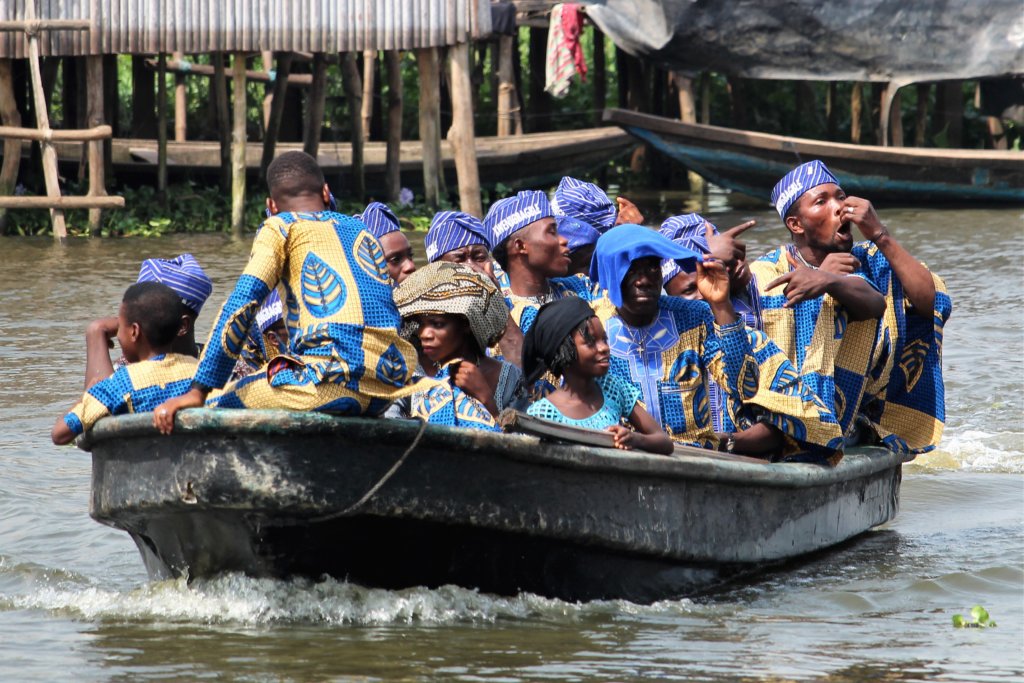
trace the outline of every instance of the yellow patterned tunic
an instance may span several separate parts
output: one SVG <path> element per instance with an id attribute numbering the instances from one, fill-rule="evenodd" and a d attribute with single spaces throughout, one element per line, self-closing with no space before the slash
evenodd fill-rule
<path id="1" fill-rule="evenodd" d="M 291 358 L 284 364 L 271 359 L 270 365 L 225 387 L 223 392 L 211 395 L 207 405 L 234 408 L 278 408 L 378 415 L 394 400 L 417 390 L 411 383 L 416 357 L 413 347 L 398 335 L 400 319 L 392 298 L 391 284 L 380 244 L 357 219 L 332 212 L 282 213 L 266 220 L 257 233 L 248 264 L 219 315 L 195 377 L 197 383 L 213 388 L 224 386 L 234 366 L 259 307 L 273 287 L 281 285 Z"/>

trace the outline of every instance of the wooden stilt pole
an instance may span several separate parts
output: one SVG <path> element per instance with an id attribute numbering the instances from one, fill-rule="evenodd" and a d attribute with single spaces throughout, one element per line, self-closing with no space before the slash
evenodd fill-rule
<path id="1" fill-rule="evenodd" d="M 889 105 L 888 120 L 889 137 L 891 141 L 891 145 L 895 147 L 904 147 L 904 139 L 902 123 L 902 106 L 901 95 L 898 87 L 894 84 L 890 84 L 890 88 L 894 90 L 889 98 L 890 93 L 886 92 L 886 99 L 891 99 L 891 104 Z"/>
<path id="2" fill-rule="evenodd" d="M 101 126 L 104 122 L 104 84 L 103 61 L 102 56 L 87 56 L 86 61 L 87 105 L 87 125 L 91 127 Z M 87 143 L 88 151 L 88 161 L 89 183 L 88 195 L 92 197 L 106 196 L 104 148 L 109 139 L 91 141 Z M 102 210 L 97 208 L 89 210 L 89 235 L 100 236 L 102 221 Z"/>
<path id="3" fill-rule="evenodd" d="M 863 88 L 861 83 L 855 82 L 852 87 L 851 94 L 851 142 L 855 144 L 860 144 L 862 135 L 862 124 L 861 124 L 863 105 Z"/>
<path id="4" fill-rule="evenodd" d="M 919 147 L 924 147 L 927 139 L 927 120 L 928 108 L 931 85 L 926 83 L 916 85 L 915 136 L 914 146 Z"/>
<path id="5" fill-rule="evenodd" d="M 512 135 L 516 124 L 513 118 L 513 110 L 515 110 L 515 117 L 519 116 L 518 108 L 516 104 L 516 88 L 514 79 L 512 59 L 513 37 L 504 35 L 499 37 L 498 64 L 498 73 L 497 136 L 502 137 Z"/>
<path id="6" fill-rule="evenodd" d="M 0 59 L 0 121 L 4 126 L 21 127 L 21 116 L 18 110 L 14 92 L 12 60 L 8 59 Z M 12 195 L 16 187 L 21 156 L 21 141 L 14 138 L 5 138 L 3 163 L 0 169 L 0 196 Z M 2 235 L 6 220 L 6 210 L 0 208 L 0 233 Z"/>
<path id="7" fill-rule="evenodd" d="M 232 189 L 231 160 L 231 116 L 229 109 L 227 87 L 227 80 L 225 72 L 225 57 L 223 53 L 213 53 L 211 57 L 215 70 L 214 78 L 212 83 L 213 91 L 213 99 L 217 122 L 218 135 L 220 144 L 221 175 L 220 182 L 222 191 L 227 192 Z"/>
<path id="8" fill-rule="evenodd" d="M 693 80 L 678 72 L 674 72 L 673 77 L 678 93 L 680 113 L 680 120 L 687 123 L 697 123 L 696 101 Z M 699 193 L 703 191 L 704 185 L 703 177 L 693 171 L 688 171 L 687 176 L 691 193 Z"/>
<path id="9" fill-rule="evenodd" d="M 422 149 L 422 159 L 424 198 L 427 206 L 434 210 L 439 207 L 440 192 L 439 179 L 443 172 L 440 155 L 440 81 L 438 49 L 433 47 L 417 50 L 418 69 L 420 78 L 419 103 L 419 133 Z M 501 126 L 501 121 L 499 117 L 499 131 Z"/>
<path id="10" fill-rule="evenodd" d="M 347 52 L 342 55 L 342 76 L 351 130 L 352 162 L 352 194 L 355 200 L 361 203 L 365 198 L 364 133 L 363 129 L 362 106 L 363 89 L 355 53 Z M 423 104 L 421 99 L 421 109 Z"/>
<path id="11" fill-rule="evenodd" d="M 324 53 L 315 53 L 313 60 L 313 83 L 310 90 L 303 148 L 306 153 L 316 158 L 318 153 L 325 106 L 327 70 L 327 65 Z"/>
<path id="12" fill-rule="evenodd" d="M 363 140 L 369 140 L 374 106 L 375 79 L 376 69 L 375 61 L 377 53 L 372 50 L 365 50 L 363 54 L 363 71 L 362 84 L 363 88 L 361 108 Z"/>
<path id="13" fill-rule="evenodd" d="M 244 218 L 246 179 L 246 111 L 247 107 L 246 92 L 245 54 L 236 52 L 233 58 L 233 117 L 231 154 L 232 172 L 232 231 L 235 236 L 242 236 L 245 227 Z"/>
<path id="14" fill-rule="evenodd" d="M 166 53 L 159 53 L 159 65 L 157 75 L 157 142 L 158 159 L 157 170 L 157 190 L 159 201 L 166 206 L 167 198 L 167 102 L 166 71 Z"/>
<path id="15" fill-rule="evenodd" d="M 702 72 L 700 82 L 701 92 L 700 97 L 701 105 L 700 124 L 711 124 L 710 112 L 711 98 L 711 81 L 709 72 Z"/>
<path id="16" fill-rule="evenodd" d="M 290 52 L 278 52 L 276 56 L 276 77 L 273 84 L 270 109 L 265 131 L 259 177 L 261 181 L 265 181 L 267 168 L 274 158 L 276 145 L 281 127 L 281 123 L 286 103 L 286 95 L 288 80 L 294 55 Z"/>
<path id="17" fill-rule="evenodd" d="M 386 51 L 385 58 L 387 68 L 388 90 L 388 115 L 385 176 L 386 180 L 386 195 L 389 202 L 397 202 L 401 188 L 400 169 L 400 147 L 402 136 L 403 87 L 401 69 L 401 53 L 397 51 Z"/>
<path id="18" fill-rule="evenodd" d="M 606 80 L 605 36 L 597 26 L 592 26 L 593 48 L 593 107 L 595 111 L 594 118 L 595 125 L 600 125 L 603 110 L 606 106 L 606 99 L 607 95 Z"/>
<path id="19" fill-rule="evenodd" d="M 50 132 L 50 128 L 41 72 L 40 68 L 38 38 L 34 32 L 27 36 L 31 78 L 37 125 L 38 129 L 47 137 Z M 49 139 L 44 139 L 41 143 L 43 169 L 48 199 L 59 199 L 61 195 L 59 184 L 56 151 Z M 50 210 L 54 238 L 62 243 L 66 241 L 67 233 L 63 209 L 56 208 Z M 28 8 L 32 8 L 33 4 L 29 3 Z"/>
<path id="20" fill-rule="evenodd" d="M 450 74 L 453 120 L 448 136 L 455 149 L 455 160 L 458 179 L 461 211 L 479 217 L 483 217 L 476 153 L 469 65 L 469 43 L 460 43 L 450 48 Z"/>
<path id="21" fill-rule="evenodd" d="M 174 99 L 175 107 L 175 130 L 174 139 L 179 142 L 187 140 L 187 95 L 186 80 L 185 73 L 175 72 L 175 95 Z M 173 59 L 180 63 L 183 57 L 182 53 L 174 53 Z"/>

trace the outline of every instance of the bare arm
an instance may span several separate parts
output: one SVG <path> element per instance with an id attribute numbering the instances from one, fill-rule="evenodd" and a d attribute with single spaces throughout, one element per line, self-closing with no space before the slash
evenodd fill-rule
<path id="1" fill-rule="evenodd" d="M 759 422 L 744 430 L 728 435 L 720 435 L 720 440 L 723 444 L 730 436 L 733 440 L 733 447 L 732 452 L 739 454 L 755 456 L 781 452 L 785 442 L 784 438 L 781 432 L 773 426 Z"/>
<path id="2" fill-rule="evenodd" d="M 637 431 L 631 431 L 620 425 L 609 426 L 608 431 L 612 432 L 615 442 L 615 447 L 624 450 L 635 449 L 658 454 L 669 455 L 674 451 L 674 445 L 667 433 L 655 422 L 653 417 L 637 402 L 629 416 L 629 421 Z"/>
<path id="3" fill-rule="evenodd" d="M 498 343 L 503 359 L 521 369 L 522 365 L 522 356 L 523 334 L 520 328 L 510 315 L 505 330 Z"/>
<path id="4" fill-rule="evenodd" d="M 817 298 L 827 293 L 847 309 L 851 320 L 865 320 L 879 317 L 884 313 L 886 305 L 885 298 L 863 278 L 832 271 L 823 266 L 819 269 L 809 268 L 798 262 L 787 251 L 787 258 L 794 269 L 775 279 L 766 286 L 766 291 L 785 284 L 784 294 L 787 300 L 783 307 L 790 308 L 805 300 Z"/>
<path id="5" fill-rule="evenodd" d="M 918 315 L 929 317 L 933 315 L 935 300 L 935 286 L 930 272 L 889 234 L 888 230 L 881 222 L 869 201 L 855 197 L 847 197 L 843 210 L 848 214 L 849 220 L 859 228 L 865 238 L 875 243 L 890 265 L 894 274 L 903 285 L 904 293 Z"/>
<path id="6" fill-rule="evenodd" d="M 53 443 L 57 445 L 65 445 L 70 443 L 74 440 L 76 436 L 64 421 L 64 416 L 60 415 L 56 420 L 51 431 L 51 438 Z"/>
<path id="7" fill-rule="evenodd" d="M 103 379 L 113 374 L 114 370 L 110 357 L 110 351 L 113 347 L 112 339 L 116 336 L 118 327 L 118 317 L 104 317 L 93 321 L 88 326 L 86 332 L 86 365 L 84 389 L 87 390 Z"/>

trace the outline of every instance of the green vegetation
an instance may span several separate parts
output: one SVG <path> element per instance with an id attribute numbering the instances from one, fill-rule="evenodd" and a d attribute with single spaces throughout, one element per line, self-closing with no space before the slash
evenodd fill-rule
<path id="1" fill-rule="evenodd" d="M 952 623 L 955 628 L 983 628 L 996 627 L 996 622 L 992 621 L 989 614 L 985 608 L 979 605 L 976 605 L 970 610 L 969 619 L 960 614 L 954 614 L 952 618 Z"/>

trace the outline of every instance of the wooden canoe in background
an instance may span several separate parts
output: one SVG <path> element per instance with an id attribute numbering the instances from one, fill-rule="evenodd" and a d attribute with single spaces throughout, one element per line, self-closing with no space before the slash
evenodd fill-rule
<path id="1" fill-rule="evenodd" d="M 608 162 L 624 155 L 637 146 L 636 139 L 614 126 L 501 137 L 477 137 L 476 146 L 481 184 L 487 188 L 502 183 L 513 189 L 540 187 L 556 183 L 564 175 L 575 175 L 598 171 Z M 184 176 L 215 178 L 220 166 L 220 147 L 217 141 L 168 141 L 168 172 L 172 178 Z M 157 145 L 155 140 L 115 138 L 112 142 L 112 157 L 115 174 L 135 177 L 152 175 L 155 181 L 157 166 Z M 342 186 L 350 186 L 351 146 L 348 142 L 325 141 L 320 142 L 318 160 L 330 184 L 341 182 Z M 367 192 L 378 195 L 383 192 L 386 155 L 386 142 L 366 142 L 364 156 Z M 402 141 L 400 163 L 402 185 L 415 190 L 422 188 L 422 158 L 419 141 Z M 447 185 L 451 189 L 457 188 L 453 151 L 450 142 L 442 141 L 441 150 Z M 262 156 L 262 142 L 249 142 L 246 152 L 246 162 L 251 181 L 255 179 Z M 57 149 L 62 165 L 78 164 L 81 157 L 81 145 L 76 143 L 57 143 Z M 302 143 L 284 142 L 276 145 L 277 153 L 302 149 Z"/>
<path id="2" fill-rule="evenodd" d="M 738 130 L 692 123 L 617 109 L 605 110 L 604 120 L 616 124 L 679 163 L 717 185 L 767 201 L 775 184 L 796 165 L 815 159 L 821 159 L 836 176 L 847 193 L 885 204 L 918 205 L 934 203 L 985 205 L 1000 204 L 1024 204 L 1024 152 L 1017 151 L 891 147 L 837 143 Z"/>

